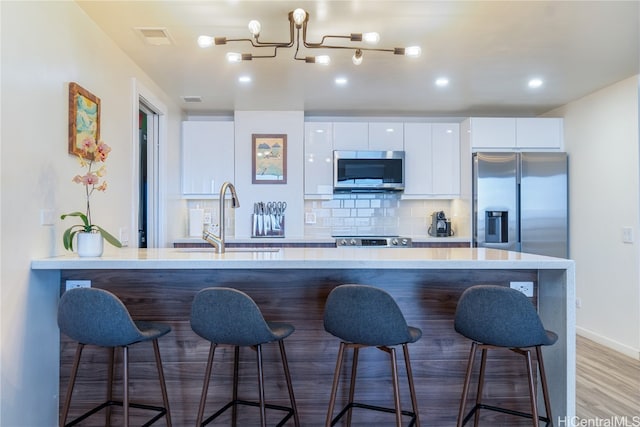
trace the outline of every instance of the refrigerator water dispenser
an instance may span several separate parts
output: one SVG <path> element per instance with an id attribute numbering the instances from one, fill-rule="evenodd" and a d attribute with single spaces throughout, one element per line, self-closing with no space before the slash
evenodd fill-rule
<path id="1" fill-rule="evenodd" d="M 485 242 L 490 243 L 508 243 L 508 211 L 485 211 Z"/>

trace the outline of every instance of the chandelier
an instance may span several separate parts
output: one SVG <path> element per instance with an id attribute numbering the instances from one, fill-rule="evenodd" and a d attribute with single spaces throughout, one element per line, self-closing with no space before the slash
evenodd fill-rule
<path id="1" fill-rule="evenodd" d="M 316 43 L 307 41 L 307 26 L 309 19 L 309 13 L 300 8 L 288 13 L 289 27 L 289 42 L 265 42 L 260 40 L 261 23 L 256 20 L 250 21 L 248 25 L 252 38 L 229 39 L 225 37 L 214 37 L 202 35 L 198 39 L 198 45 L 203 48 L 209 47 L 213 45 L 224 45 L 230 42 L 248 42 L 255 48 L 268 48 L 273 49 L 272 54 L 257 55 L 250 53 L 227 52 L 226 57 L 229 62 L 239 62 L 262 58 L 275 58 L 279 49 L 295 47 L 294 59 L 307 62 L 326 65 L 330 64 L 330 57 L 326 55 L 306 56 L 299 56 L 299 50 L 301 45 L 308 49 L 334 49 L 353 50 L 352 62 L 356 65 L 360 65 L 363 60 L 363 53 L 368 51 L 385 52 L 412 57 L 419 57 L 422 51 L 418 45 L 404 48 L 382 48 L 362 46 L 332 45 L 327 42 L 334 39 L 347 39 L 352 42 L 362 42 L 375 45 L 381 37 L 376 33 L 352 33 L 348 35 L 326 35 L 321 38 L 320 42 Z"/>

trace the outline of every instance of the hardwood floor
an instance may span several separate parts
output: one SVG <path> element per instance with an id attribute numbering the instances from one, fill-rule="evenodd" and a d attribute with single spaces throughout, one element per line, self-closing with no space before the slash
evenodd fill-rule
<path id="1" fill-rule="evenodd" d="M 579 419 L 592 424 L 584 424 L 576 423 L 576 425 L 603 425 L 640 426 L 640 362 L 616 352 L 578 335 L 576 364 L 577 368 L 576 393 L 576 414 Z M 602 423 L 597 424 L 598 420 Z"/>

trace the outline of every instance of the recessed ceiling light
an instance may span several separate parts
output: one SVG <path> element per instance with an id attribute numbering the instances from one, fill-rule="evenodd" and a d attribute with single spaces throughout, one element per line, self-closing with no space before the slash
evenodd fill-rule
<path id="1" fill-rule="evenodd" d="M 248 76 L 244 75 L 246 76 L 241 76 L 238 78 L 238 82 L 243 83 L 250 83 L 252 80 L 250 76 Z"/>
<path id="2" fill-rule="evenodd" d="M 439 77 L 441 78 L 436 79 L 435 84 L 439 87 L 444 87 L 448 86 L 449 82 L 449 80 L 448 79 L 444 77 Z"/>
<path id="3" fill-rule="evenodd" d="M 343 86 L 347 84 L 348 83 L 348 79 L 345 77 L 337 77 L 335 80 L 335 84 Z"/>
<path id="4" fill-rule="evenodd" d="M 538 88 L 542 86 L 543 84 L 543 83 L 542 79 L 538 78 L 534 78 L 530 80 L 529 79 L 528 86 L 531 88 Z"/>

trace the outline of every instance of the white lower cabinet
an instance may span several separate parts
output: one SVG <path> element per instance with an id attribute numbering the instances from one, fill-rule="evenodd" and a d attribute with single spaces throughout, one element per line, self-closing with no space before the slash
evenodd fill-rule
<path id="1" fill-rule="evenodd" d="M 404 130 L 404 144 L 406 164 L 405 169 L 405 187 L 404 196 L 408 198 L 427 197 L 458 197 L 460 193 L 460 134 L 458 123 L 405 123 Z"/>
<path id="2" fill-rule="evenodd" d="M 209 198 L 218 196 L 220 188 L 224 181 L 234 181 L 234 121 L 183 121 L 182 126 L 182 193 L 185 198 Z"/>
<path id="3" fill-rule="evenodd" d="M 333 193 L 333 124 L 329 122 L 306 122 L 305 127 L 304 152 L 304 191 L 305 195 L 328 195 Z"/>

